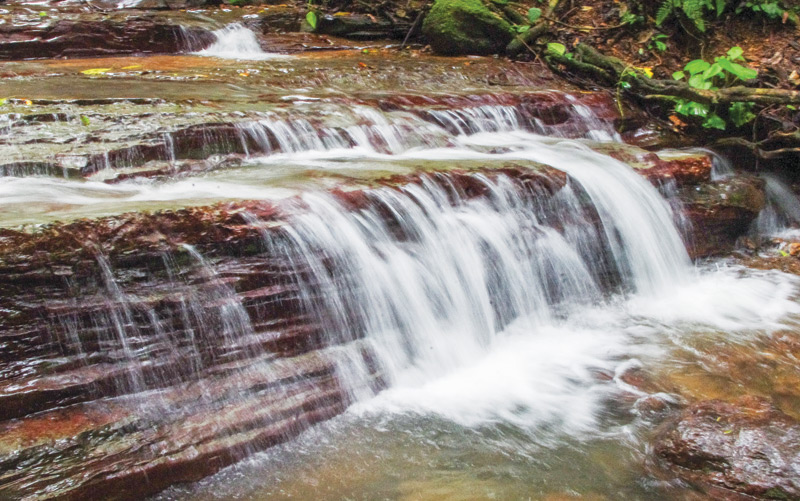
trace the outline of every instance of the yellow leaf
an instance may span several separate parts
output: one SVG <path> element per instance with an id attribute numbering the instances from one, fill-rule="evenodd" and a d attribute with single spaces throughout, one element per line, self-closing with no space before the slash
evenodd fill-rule
<path id="1" fill-rule="evenodd" d="M 644 67 L 640 69 L 650 78 L 654 77 L 653 76 L 653 73 L 652 68 L 648 67 Z"/>
<path id="2" fill-rule="evenodd" d="M 124 67 L 121 69 L 126 70 L 140 68 L 141 68 L 141 65 L 131 65 L 129 66 Z"/>
<path id="3" fill-rule="evenodd" d="M 98 75 L 103 74 L 111 70 L 113 68 L 92 68 L 94 69 L 89 69 L 81 71 L 82 74 L 91 75 Z"/>
<path id="4" fill-rule="evenodd" d="M 29 106 L 33 105 L 33 102 L 30 100 L 26 100 L 28 99 L 24 100 L 24 105 Z"/>

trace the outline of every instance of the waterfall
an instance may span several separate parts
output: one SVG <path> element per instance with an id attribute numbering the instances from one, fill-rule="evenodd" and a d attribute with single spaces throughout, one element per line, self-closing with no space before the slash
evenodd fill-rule
<path id="1" fill-rule="evenodd" d="M 255 32 L 238 23 L 233 23 L 213 32 L 217 39 L 211 46 L 195 53 L 202 56 L 216 57 L 226 59 L 259 60 L 268 59 L 285 56 L 264 52 L 259 43 Z"/>
<path id="2" fill-rule="evenodd" d="M 792 232 L 792 228 L 796 228 L 800 223 L 800 200 L 790 187 L 775 175 L 762 174 L 765 184 L 766 205 L 755 222 L 754 229 L 757 236 L 763 237 L 788 235 L 793 232 L 796 236 L 796 231 Z"/>
<path id="3" fill-rule="evenodd" d="M 602 302 L 605 291 L 616 290 L 649 295 L 683 284 L 691 275 L 690 263 L 667 204 L 654 188 L 626 165 L 574 142 L 553 142 L 534 135 L 524 133 L 471 137 L 474 146 L 503 145 L 512 151 L 495 155 L 462 152 L 465 158 L 493 157 L 530 160 L 568 174 L 567 183 L 553 194 L 502 174 L 421 175 L 419 181 L 400 187 L 371 190 L 364 207 L 354 211 L 346 197 L 320 193 L 304 194 L 287 226 L 282 250 L 297 267 L 296 275 L 306 311 L 324 326 L 330 344 L 346 345 L 360 338 L 368 340 L 391 386 L 411 370 L 428 381 L 473 363 L 487 352 L 507 325 L 522 322 L 535 331 L 536 326 L 551 325 L 571 314 Z M 351 354 L 340 367 L 340 378 L 345 380 L 355 400 L 371 394 L 365 382 L 371 366 Z M 543 179 L 557 175 L 542 166 Z"/>

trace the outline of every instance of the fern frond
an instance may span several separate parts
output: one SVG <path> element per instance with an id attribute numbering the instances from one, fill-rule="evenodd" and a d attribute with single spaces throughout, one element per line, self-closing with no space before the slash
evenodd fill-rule
<path id="1" fill-rule="evenodd" d="M 675 7 L 673 0 L 665 0 L 661 5 L 658 10 L 656 16 L 656 25 L 659 26 L 673 13 Z"/>

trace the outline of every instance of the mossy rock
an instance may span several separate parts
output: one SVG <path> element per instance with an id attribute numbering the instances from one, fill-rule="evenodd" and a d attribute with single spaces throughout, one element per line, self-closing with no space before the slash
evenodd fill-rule
<path id="1" fill-rule="evenodd" d="M 444 55 L 458 55 L 469 54 L 488 55 L 502 52 L 515 34 L 511 24 L 499 14 L 494 12 L 480 0 L 436 0 L 430 12 L 426 17 L 422 27 L 423 33 L 435 52 Z"/>

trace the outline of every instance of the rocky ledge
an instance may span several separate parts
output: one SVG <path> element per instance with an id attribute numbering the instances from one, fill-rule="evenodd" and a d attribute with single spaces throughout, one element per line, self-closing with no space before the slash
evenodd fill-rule
<path id="1" fill-rule="evenodd" d="M 774 408 L 767 400 L 755 397 L 744 397 L 734 402 L 715 400 L 698 402 L 687 407 L 677 419 L 664 425 L 654 447 L 655 454 L 679 476 L 706 488 L 716 499 L 748 499 L 752 496 L 778 500 L 800 499 L 800 422 Z"/>
<path id="2" fill-rule="evenodd" d="M 148 214 L 140 213 L 48 225 L 31 233 L 4 229 L 0 235 L 0 286 L 6 292 L 0 305 L 5 314 L 0 324 L 3 369 L 0 373 L 0 497 L 53 496 L 65 499 L 105 498 L 136 499 L 174 483 L 198 479 L 254 452 L 294 436 L 309 426 L 344 411 L 351 399 L 335 378 L 336 346 L 346 342 L 372 371 L 372 392 L 384 385 L 372 352 L 357 339 L 339 340 L 322 335 L 321 320 L 304 309 L 296 278 L 307 272 L 280 252 L 280 239 L 293 211 L 302 210 L 302 201 L 288 198 L 281 202 L 236 202 Z M 479 179 L 501 175 L 542 197 L 550 196 L 567 182 L 565 174 L 550 169 L 507 166 L 477 173 L 455 169 L 443 173 L 396 176 L 368 183 L 383 189 L 436 181 L 468 198 L 486 196 L 487 185 Z M 633 148 L 624 154 L 636 155 L 640 171 L 658 186 L 671 186 L 679 193 L 691 193 L 710 182 L 711 160 L 703 154 L 665 160 Z M 377 201 L 369 188 L 347 185 L 330 193 L 353 212 Z M 709 219 L 719 212 L 710 211 L 697 223 L 725 225 Z M 738 224 L 725 235 L 744 231 Z"/>

